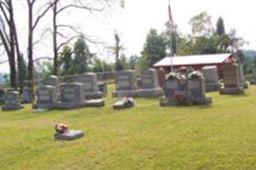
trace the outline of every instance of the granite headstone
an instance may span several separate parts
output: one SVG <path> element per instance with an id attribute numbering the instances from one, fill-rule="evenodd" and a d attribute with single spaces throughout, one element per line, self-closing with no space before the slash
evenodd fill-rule
<path id="1" fill-rule="evenodd" d="M 11 110 L 15 110 L 22 109 L 23 107 L 22 105 L 21 107 L 20 98 L 20 93 L 17 91 L 8 91 L 10 92 L 6 92 L 4 96 L 4 106 L 2 106 L 2 110 L 7 110 L 5 111 Z"/>

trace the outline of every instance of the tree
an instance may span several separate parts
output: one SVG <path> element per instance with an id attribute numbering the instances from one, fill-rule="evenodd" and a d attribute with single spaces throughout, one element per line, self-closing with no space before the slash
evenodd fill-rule
<path id="1" fill-rule="evenodd" d="M 114 52 L 115 54 L 115 71 L 118 71 L 122 70 L 122 65 L 120 59 L 120 52 L 123 48 L 121 44 L 120 46 L 120 35 L 119 37 L 118 33 L 116 33 L 114 34 L 115 42 Z"/>
<path id="2" fill-rule="evenodd" d="M 147 63 L 147 67 L 151 67 L 157 62 L 166 56 L 166 48 L 168 43 L 165 36 L 162 34 L 158 35 L 157 30 L 155 29 L 151 29 L 148 34 L 146 40 L 145 44 L 144 45 L 143 51 L 141 53 Z"/>
<path id="3" fill-rule="evenodd" d="M 33 92 L 34 87 L 33 86 L 33 72 L 34 68 L 33 64 L 33 60 L 34 38 L 34 33 L 39 23 L 44 17 L 52 7 L 55 4 L 50 2 L 45 3 L 41 9 L 39 11 L 35 12 L 35 10 L 34 10 L 37 3 L 41 1 L 37 0 L 27 0 L 28 14 L 28 54 L 28 79 L 30 80 L 30 84 L 29 85 Z M 57 2 L 61 0 L 54 0 L 55 3 L 59 3 Z"/>
<path id="4" fill-rule="evenodd" d="M 68 45 L 64 46 L 64 47 L 61 54 L 60 55 L 60 59 L 59 64 L 58 64 L 60 68 L 62 71 L 61 70 L 61 75 L 70 75 L 72 70 L 71 71 L 72 67 L 72 48 L 69 46 Z M 55 66 L 54 64 L 54 68 L 55 70 Z"/>
<path id="5" fill-rule="evenodd" d="M 61 48 L 66 45 L 77 37 L 78 36 L 74 35 L 68 36 L 61 32 L 60 29 L 65 29 L 70 30 L 76 34 L 80 33 L 79 32 L 78 29 L 71 25 L 67 24 L 61 24 L 59 20 L 59 16 L 66 11 L 70 10 L 71 9 L 80 9 L 85 11 L 89 11 L 90 13 L 103 11 L 104 7 L 104 2 L 108 2 L 104 0 L 101 0 L 100 7 L 95 7 L 94 8 L 94 4 L 96 4 L 95 6 L 97 6 L 100 4 L 90 1 L 92 2 L 77 0 L 72 0 L 62 1 L 62 3 L 60 3 L 60 1 L 55 0 L 51 0 L 52 5 L 52 9 L 53 15 L 52 14 L 53 20 L 53 45 L 54 61 L 53 66 L 54 64 L 54 69 L 53 74 L 57 75 L 58 73 L 58 57 L 60 53 Z M 92 39 L 91 42 L 93 42 Z"/>
<path id="6" fill-rule="evenodd" d="M 0 0 L 0 24 L 1 22 L 0 31 L 0 39 L 4 47 L 6 54 L 8 55 L 8 59 L 10 68 L 10 75 L 11 87 L 13 88 L 17 88 L 17 84 L 16 65 L 16 55 L 17 53 L 18 62 L 20 62 L 20 58 L 21 56 L 19 48 L 18 37 L 16 29 L 16 23 L 15 25 L 14 15 L 13 4 L 12 0 Z"/>
<path id="7" fill-rule="evenodd" d="M 24 59 L 23 55 L 21 55 L 20 60 L 20 62 L 18 62 L 18 76 L 19 84 L 21 91 L 23 88 L 24 83 L 23 85 L 23 83 L 26 79 L 27 81 L 27 65 Z"/>
<path id="8" fill-rule="evenodd" d="M 89 64 L 91 64 L 92 58 L 93 55 L 90 52 L 89 48 L 85 41 L 83 36 L 81 35 L 76 42 L 74 46 L 74 50 L 73 51 L 74 55 L 74 59 L 72 65 L 72 73 L 83 73 L 89 71 Z"/>
<path id="9" fill-rule="evenodd" d="M 222 17 L 219 17 L 216 25 L 216 34 L 220 36 L 227 34 L 225 32 L 225 30 L 224 21 Z"/>
<path id="10" fill-rule="evenodd" d="M 190 19 L 189 23 L 192 27 L 192 31 L 193 35 L 198 36 L 208 36 L 213 33 L 213 28 L 211 22 L 211 16 L 208 15 L 207 12 L 203 12 L 195 16 Z"/>

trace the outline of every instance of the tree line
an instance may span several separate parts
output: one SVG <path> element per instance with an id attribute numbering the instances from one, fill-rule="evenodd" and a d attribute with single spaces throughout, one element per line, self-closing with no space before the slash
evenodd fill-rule
<path id="1" fill-rule="evenodd" d="M 118 33 L 114 33 L 113 39 L 115 40 L 115 44 L 108 48 L 113 52 L 114 58 L 114 62 L 110 62 L 98 57 L 96 53 L 91 53 L 88 43 L 90 40 L 78 31 L 71 25 L 67 25 L 59 23 L 60 13 L 64 12 L 70 8 L 76 8 L 82 10 L 87 10 L 100 13 L 103 9 L 98 5 L 95 6 L 86 4 L 79 0 L 70 0 L 64 4 L 58 0 L 51 0 L 43 6 L 39 13 L 32 11 L 38 0 L 27 0 L 28 10 L 29 15 L 28 20 L 29 25 L 28 44 L 28 51 L 25 58 L 19 47 L 19 37 L 17 33 L 16 23 L 13 15 L 12 0 L 0 0 L 0 19 L 2 24 L 0 28 L 0 41 L 8 56 L 10 68 L 10 77 L 11 87 L 16 88 L 17 84 L 16 80 L 19 80 L 19 85 L 22 89 L 22 84 L 24 79 L 33 80 L 33 77 L 39 77 L 46 76 L 50 74 L 63 75 L 61 76 L 83 73 L 89 71 L 97 72 L 116 71 L 127 69 L 134 69 L 141 71 L 150 67 L 163 58 L 169 55 L 170 49 L 176 55 L 212 54 L 217 53 L 229 53 L 233 52 L 238 53 L 242 60 L 244 58 L 243 54 L 239 49 L 246 43 L 242 38 L 237 36 L 234 29 L 228 32 L 225 29 L 224 19 L 220 16 L 216 24 L 212 24 L 211 16 L 203 12 L 191 18 L 189 22 L 191 29 L 191 33 L 187 35 L 182 34 L 178 29 L 175 33 L 170 36 L 167 29 L 160 33 L 155 29 L 152 28 L 148 33 L 142 50 L 140 56 L 135 55 L 126 57 L 124 52 L 125 48 Z M 52 11 L 52 24 L 51 28 L 52 32 L 53 50 L 53 61 L 36 62 L 33 57 L 34 51 L 34 35 L 37 31 L 36 28 L 40 21 L 49 11 Z M 64 35 L 63 28 L 74 31 L 70 36 Z M 112 0 L 101 0 L 108 4 Z M 124 6 L 124 1 L 121 1 L 121 6 Z M 16 71 L 16 61 L 18 66 Z M 24 61 L 26 57 L 28 62 Z M 31 87 L 33 88 L 32 82 Z"/>
<path id="2" fill-rule="evenodd" d="M 60 55 L 62 48 L 73 40 L 79 36 L 78 33 L 79 32 L 74 26 L 67 24 L 61 23 L 60 19 L 62 14 L 71 10 L 83 10 L 92 13 L 98 12 L 102 12 L 116 2 L 115 0 L 101 0 L 97 1 L 91 0 L 86 1 L 80 0 L 67 0 L 63 1 L 57 0 L 23 0 L 19 1 L 7 0 L 0 0 L 0 48 L 4 48 L 4 53 L 8 56 L 8 60 L 10 69 L 10 83 L 11 87 L 16 89 L 19 85 L 22 89 L 23 80 L 22 76 L 24 67 L 24 58 L 28 59 L 27 60 L 27 79 L 31 81 L 30 86 L 33 90 L 34 66 L 34 52 L 36 40 L 35 41 L 35 36 L 38 32 L 37 28 L 40 23 L 45 16 L 50 13 L 52 17 L 52 25 L 45 30 L 50 30 L 52 34 L 53 54 L 53 74 L 58 75 L 58 59 Z M 16 15 L 20 15 L 14 10 L 14 6 L 21 2 L 26 5 L 27 18 L 24 18 L 24 22 L 27 22 L 28 35 L 27 36 L 27 50 L 25 54 L 20 48 L 21 41 L 21 35 L 18 34 L 17 27 L 17 22 L 15 18 Z M 124 6 L 124 1 L 120 0 L 119 2 L 122 7 Z M 69 34 L 65 36 L 65 31 L 62 30 L 69 30 Z M 17 64 L 18 68 L 15 68 Z"/>

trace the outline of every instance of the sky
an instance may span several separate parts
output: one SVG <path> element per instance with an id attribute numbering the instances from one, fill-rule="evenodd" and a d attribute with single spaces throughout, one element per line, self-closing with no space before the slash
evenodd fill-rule
<path id="1" fill-rule="evenodd" d="M 104 46 L 112 46 L 114 43 L 114 32 L 118 32 L 120 34 L 121 42 L 125 49 L 124 53 L 128 56 L 136 54 L 140 56 L 146 36 L 150 28 L 155 28 L 160 32 L 165 29 L 165 24 L 168 19 L 168 0 L 126 0 L 124 9 L 114 10 L 109 14 L 102 16 L 101 14 L 91 15 L 75 11 L 70 12 L 65 16 L 63 18 L 63 22 L 75 25 L 80 28 L 80 30 L 93 39 L 104 42 Z M 177 26 L 179 31 L 183 34 L 189 34 L 191 29 L 190 25 L 188 23 L 192 17 L 204 11 L 206 11 L 212 18 L 213 26 L 220 15 L 223 17 L 225 23 L 226 31 L 227 33 L 231 29 L 236 29 L 237 35 L 242 37 L 249 43 L 242 48 L 247 49 L 256 49 L 256 20 L 254 19 L 254 12 L 256 4 L 253 0 L 235 0 L 231 1 L 227 0 L 171 0 L 171 7 L 174 21 Z M 21 4 L 16 10 L 17 12 L 18 30 L 22 36 L 20 39 L 26 41 L 26 22 L 24 19 L 26 14 L 23 9 L 25 5 Z M 44 42 L 37 45 L 35 58 L 42 56 L 52 56 L 51 44 L 49 35 L 44 36 Z M 101 45 L 90 45 L 91 51 L 95 52 L 102 58 L 108 61 L 113 61 L 113 53 L 105 48 Z M 36 35 L 36 39 L 41 39 L 40 29 L 46 25 L 50 25 L 50 20 L 46 18 L 41 24 L 41 27 Z M 9 72 L 8 64 L 0 65 L 0 72 Z M 23 51 L 26 51 L 26 43 L 23 43 Z M 1 56 L 0 63 L 5 59 Z"/>

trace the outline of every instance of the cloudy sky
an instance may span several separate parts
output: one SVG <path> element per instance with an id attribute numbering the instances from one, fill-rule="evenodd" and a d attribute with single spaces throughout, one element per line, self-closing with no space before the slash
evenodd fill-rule
<path id="1" fill-rule="evenodd" d="M 126 0 L 125 9 L 123 10 L 118 10 L 108 15 L 103 17 L 95 15 L 93 16 L 74 12 L 70 12 L 67 16 L 63 17 L 65 21 L 63 22 L 73 23 L 81 28 L 81 31 L 98 40 L 104 41 L 108 45 L 114 44 L 113 35 L 114 31 L 120 32 L 122 44 L 125 46 L 125 54 L 128 56 L 135 54 L 140 54 L 146 35 L 150 28 L 155 28 L 162 32 L 165 28 L 164 24 L 167 20 L 168 16 L 168 0 Z M 219 16 L 223 17 L 225 22 L 226 30 L 227 31 L 234 28 L 237 30 L 237 34 L 250 43 L 243 48 L 248 49 L 256 49 L 256 21 L 254 18 L 254 13 L 256 2 L 249 0 L 236 0 L 232 1 L 216 0 L 171 0 L 171 5 L 174 21 L 181 33 L 186 34 L 190 33 L 191 27 L 187 24 L 190 18 L 204 11 L 208 12 L 208 14 L 212 16 L 212 21 L 215 26 L 216 21 Z M 43 56 L 51 56 L 51 48 L 49 37 L 45 36 L 45 43 L 39 44 L 36 50 L 36 57 Z M 26 15 L 22 9 L 24 8 L 24 3 L 22 7 L 17 9 L 18 17 L 20 32 L 22 35 L 21 39 L 26 40 L 26 21 L 23 20 L 24 16 Z M 113 59 L 112 53 L 108 51 L 107 52 L 99 45 L 95 46 L 91 46 L 91 50 L 98 53 L 101 58 L 105 58 L 108 62 Z M 8 68 L 7 65 L 0 65 L 0 72 L 7 72 Z M 50 24 L 47 19 L 40 25 L 45 25 Z M 26 42 L 23 46 L 23 52 L 26 48 Z M 1 56 L 0 62 L 4 59 Z M 40 37 L 39 32 L 37 37 Z"/>

